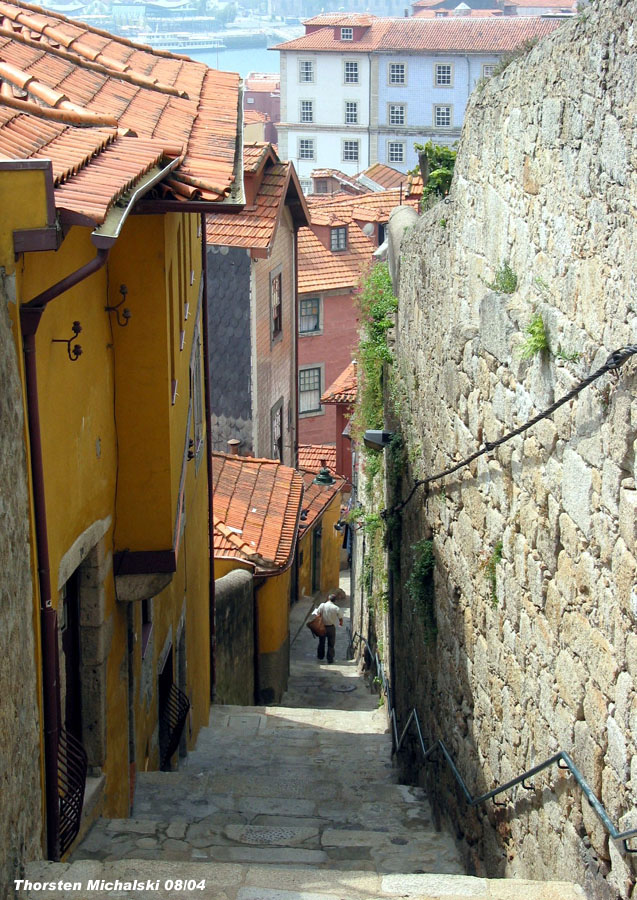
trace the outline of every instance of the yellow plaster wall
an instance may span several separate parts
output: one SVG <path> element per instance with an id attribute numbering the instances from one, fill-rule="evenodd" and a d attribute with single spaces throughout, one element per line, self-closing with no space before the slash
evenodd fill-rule
<path id="1" fill-rule="evenodd" d="M 214 577 L 216 581 L 235 569 L 244 569 L 251 572 L 254 572 L 254 567 L 247 563 L 245 563 L 238 559 L 220 558 L 214 558 Z"/>
<path id="2" fill-rule="evenodd" d="M 0 170 L 0 209 L 3 213 L 0 217 L 0 266 L 3 266 L 9 275 L 15 268 L 13 231 L 17 229 L 44 228 L 47 224 L 46 183 L 44 170 Z"/>
<path id="3" fill-rule="evenodd" d="M 308 529 L 299 541 L 297 553 L 300 561 L 298 575 L 298 600 L 303 596 L 312 597 L 312 529 Z"/>
<path id="4" fill-rule="evenodd" d="M 299 598 L 303 595 L 312 597 L 312 535 L 315 527 L 322 524 L 320 591 L 326 593 L 339 587 L 340 570 L 340 551 L 342 543 L 342 532 L 336 532 L 334 526 L 338 521 L 340 516 L 341 494 L 338 493 L 324 512 L 320 520 L 313 525 L 303 536 L 299 542 L 299 552 L 303 558 L 299 566 L 298 591 Z"/>
<path id="5" fill-rule="evenodd" d="M 275 653 L 280 649 L 288 638 L 289 626 L 289 611 L 290 569 L 278 576 L 266 578 L 264 583 L 257 592 L 258 642 L 260 654 Z"/>

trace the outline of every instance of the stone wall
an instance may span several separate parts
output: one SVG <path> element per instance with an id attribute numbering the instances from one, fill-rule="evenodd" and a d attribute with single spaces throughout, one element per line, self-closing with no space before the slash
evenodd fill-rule
<path id="1" fill-rule="evenodd" d="M 403 513 L 400 575 L 393 600 L 399 721 L 415 703 L 425 724 L 427 740 L 444 739 L 474 795 L 490 789 L 563 749 L 573 758 L 619 828 L 637 827 L 637 632 L 637 500 L 635 458 L 637 431 L 637 362 L 633 358 L 615 378 L 607 374 L 547 420 L 413 498 Z M 602 364 L 612 350 L 637 341 L 636 173 L 637 3 L 632 0 L 593 4 L 475 92 L 466 119 L 450 197 L 426 213 L 402 239 L 396 351 L 399 376 L 392 392 L 409 462 L 401 495 L 414 479 L 440 471 L 528 420 Z M 630 897 L 636 868 L 608 836 L 571 777 L 553 767 L 500 798 L 507 806 L 469 809 L 444 767 L 430 770 L 430 785 L 461 843 L 469 870 L 526 877 L 577 879 L 593 898 Z M 405 588 L 413 560 L 412 545 L 425 537 L 434 540 L 436 637 L 427 643 L 417 607 Z M 542 317 L 548 346 L 532 354 L 525 330 L 534 316 Z M 411 774 L 421 771 L 417 756 L 405 755 Z"/>
<path id="2" fill-rule="evenodd" d="M 0 491 L 0 675 L 0 828 L 0 884 L 5 885 L 9 896 L 13 896 L 13 879 L 21 875 L 25 862 L 42 856 L 41 840 L 42 818 L 40 783 L 40 753 L 37 699 L 38 695 L 33 620 L 33 586 L 31 575 L 27 465 L 24 443 L 24 424 L 21 387 L 18 374 L 18 364 L 7 304 L 14 301 L 14 280 L 0 273 L 0 438 L 0 484 L 11 489 Z"/>
<path id="3" fill-rule="evenodd" d="M 237 569 L 215 581 L 215 702 L 225 704 L 252 705 L 255 699 L 254 664 L 254 616 L 253 575 L 245 570 Z"/>

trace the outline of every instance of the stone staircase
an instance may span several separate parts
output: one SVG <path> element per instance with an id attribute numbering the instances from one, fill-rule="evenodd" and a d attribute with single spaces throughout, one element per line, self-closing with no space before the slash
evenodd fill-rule
<path id="1" fill-rule="evenodd" d="M 99 820 L 67 864 L 33 863 L 26 874 L 32 882 L 65 882 L 75 888 L 25 889 L 20 896 L 34 900 L 65 898 L 135 900 L 198 898 L 205 900 L 375 900 L 387 897 L 459 900 L 576 900 L 584 895 L 572 885 L 482 879 L 465 876 L 451 835 L 435 831 L 427 801 L 420 789 L 397 784 L 390 757 L 391 745 L 385 714 L 352 663 L 344 660 L 344 632 L 338 635 L 336 664 L 318 665 L 310 633 L 304 627 L 293 645 L 293 667 L 290 689 L 279 707 L 212 707 L 209 725 L 179 771 L 139 775 L 132 819 Z M 291 636 L 307 610 L 294 609 Z"/>

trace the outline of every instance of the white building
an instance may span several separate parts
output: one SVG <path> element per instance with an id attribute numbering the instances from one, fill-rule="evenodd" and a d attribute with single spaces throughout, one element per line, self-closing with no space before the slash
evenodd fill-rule
<path id="1" fill-rule="evenodd" d="M 453 144 L 459 137 L 468 98 L 479 78 L 491 75 L 500 58 L 526 41 L 541 38 L 559 26 L 561 19 L 515 16 L 484 18 L 379 18 L 368 14 L 354 15 L 331 14 L 319 16 L 305 22 L 306 35 L 275 47 L 280 51 L 281 97 L 281 121 L 278 127 L 280 157 L 293 161 L 305 190 L 310 187 L 310 172 L 317 167 L 335 168 L 351 176 L 379 161 L 405 172 L 417 163 L 413 143 Z"/>

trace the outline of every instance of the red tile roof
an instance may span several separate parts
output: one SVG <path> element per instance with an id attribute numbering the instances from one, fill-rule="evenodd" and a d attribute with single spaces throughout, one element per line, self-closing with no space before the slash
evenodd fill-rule
<path id="1" fill-rule="evenodd" d="M 253 563 L 260 574 L 276 574 L 286 568 L 292 559 L 296 544 L 303 491 L 303 478 L 299 472 L 274 460 L 248 458 L 214 452 L 212 456 L 213 477 L 214 558 L 234 557 Z"/>
<path id="2" fill-rule="evenodd" d="M 270 121 L 270 117 L 265 113 L 258 110 L 249 108 L 244 111 L 244 124 L 249 125 L 249 124 L 264 123 Z"/>
<path id="3" fill-rule="evenodd" d="M 257 92 L 272 93 L 280 90 L 280 75 L 277 73 L 250 73 L 245 79 L 245 92 Z"/>
<path id="4" fill-rule="evenodd" d="M 559 27 L 561 21 L 533 16 L 508 16 L 500 18 L 468 18 L 461 17 L 430 19 L 417 17 L 392 19 L 371 17 L 373 22 L 360 39 L 351 43 L 350 52 L 378 51 L 463 52 L 506 52 L 514 49 L 526 40 L 543 37 Z M 329 51 L 342 52 L 343 44 L 336 36 L 332 16 L 319 16 L 310 21 L 316 29 L 303 36 L 276 46 L 277 50 Z"/>
<path id="5" fill-rule="evenodd" d="M 359 177 L 364 176 L 380 186 L 384 189 L 390 189 L 400 187 L 401 184 L 406 185 L 410 177 L 391 167 L 381 163 L 377 163 L 360 173 Z"/>
<path id="6" fill-rule="evenodd" d="M 302 21 L 305 26 L 326 25 L 344 27 L 366 27 L 372 24 L 375 18 L 373 15 L 364 13 L 331 13 L 327 14 L 321 14 Z"/>
<path id="7" fill-rule="evenodd" d="M 336 447 L 333 445 L 300 445 L 298 447 L 298 465 L 300 469 L 317 473 L 323 465 L 324 460 L 328 469 L 335 471 L 336 463 Z"/>
<path id="8" fill-rule="evenodd" d="M 294 180 L 304 220 L 310 218 L 291 162 L 279 162 L 269 143 L 248 145 L 244 149 L 244 165 L 246 176 L 257 173 L 264 159 L 266 163 L 256 196 L 254 207 L 247 207 L 240 213 L 214 213 L 207 216 L 206 239 L 211 244 L 267 251 L 271 246 L 286 198 L 291 179 Z"/>
<path id="9" fill-rule="evenodd" d="M 352 362 L 335 380 L 326 390 L 320 399 L 321 404 L 340 404 L 342 403 L 351 404 L 355 403 L 357 395 L 357 367 L 355 362 Z"/>
<path id="10" fill-rule="evenodd" d="M 328 201 L 322 199 L 316 204 L 313 197 L 307 198 L 313 226 L 348 226 L 347 250 L 333 252 L 327 249 L 311 228 L 300 228 L 299 233 L 299 268 L 298 281 L 299 293 L 310 293 L 340 289 L 350 290 L 358 287 L 363 273 L 371 261 L 376 245 L 361 231 L 361 226 L 370 222 L 387 222 L 392 209 L 400 204 L 400 190 L 393 190 L 357 195 L 332 195 Z M 403 203 L 416 207 L 418 202 L 403 195 Z"/>
<path id="11" fill-rule="evenodd" d="M 441 10 L 417 8 L 417 4 L 413 4 L 415 10 L 414 16 L 420 18 L 429 18 L 454 17 L 454 10 Z M 466 17 L 471 18 L 481 18 L 499 16 L 504 15 L 501 9 L 496 10 L 476 9 L 472 9 L 466 12 Z"/>
<path id="12" fill-rule="evenodd" d="M 324 168 L 316 168 L 310 174 L 311 179 L 332 178 L 338 182 L 349 186 L 357 193 L 366 193 L 369 189 L 358 183 L 356 176 L 350 176 L 336 169 Z"/>
<path id="13" fill-rule="evenodd" d="M 117 129 L 146 141 L 152 140 L 170 156 L 183 156 L 179 166 L 166 182 L 177 198 L 200 198 L 216 201 L 228 197 L 235 181 L 235 148 L 238 117 L 239 75 L 214 71 L 200 63 L 128 41 L 30 4 L 0 0 L 0 108 L 35 117 L 44 124 Z M 22 156 L 30 158 L 42 148 L 26 122 Z M 22 123 L 14 121 L 13 129 L 22 127 Z M 116 169 L 117 179 L 126 174 Z M 59 158 L 58 169 L 65 164 Z M 69 168 L 74 155 L 69 154 Z"/>
<path id="14" fill-rule="evenodd" d="M 342 489 L 346 482 L 341 476 L 335 476 L 334 485 L 320 485 L 314 484 L 315 472 L 311 471 L 302 472 L 304 485 L 304 491 L 301 518 L 299 525 L 299 536 L 303 535 L 309 528 L 316 524 L 335 497 Z"/>

